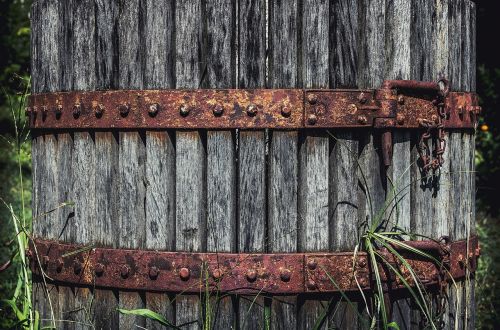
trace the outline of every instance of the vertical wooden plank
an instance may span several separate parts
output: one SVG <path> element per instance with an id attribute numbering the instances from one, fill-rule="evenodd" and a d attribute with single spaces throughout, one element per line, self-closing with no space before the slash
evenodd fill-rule
<path id="1" fill-rule="evenodd" d="M 266 137 L 265 131 L 247 131 L 241 130 L 239 134 L 238 153 L 238 217 L 239 235 L 238 240 L 238 252 L 265 252 L 266 222 Z M 265 0 L 239 0 L 238 27 L 238 88 L 251 88 L 266 87 L 266 13 L 267 9 Z M 239 325 L 242 329 L 256 329 L 263 328 L 265 323 L 264 302 L 263 297 L 244 296 L 239 299 L 239 315 L 238 319 Z"/>
<path id="2" fill-rule="evenodd" d="M 143 138 L 139 132 L 119 132 L 119 226 L 118 239 L 120 248 L 144 248 L 145 240 L 145 212 L 144 208 L 145 192 L 145 148 Z M 143 87 L 143 73 L 142 66 L 143 56 L 141 52 L 143 39 L 140 34 L 140 17 L 142 8 L 138 0 L 124 1 L 119 3 L 118 34 L 118 50 L 119 60 L 118 87 L 124 89 L 138 89 Z M 143 295 L 135 292 L 119 292 L 119 308 L 130 309 L 144 308 L 145 304 Z M 136 326 L 145 326 L 145 319 L 142 317 L 119 314 L 119 328 L 132 328 Z"/>
<path id="3" fill-rule="evenodd" d="M 116 28 L 119 15 L 118 9 L 118 4 L 116 0 L 95 0 L 96 15 L 95 21 L 96 36 L 95 40 L 96 62 L 95 66 L 96 72 L 96 89 L 116 89 L 118 86 L 118 36 L 118 32 Z"/>
<path id="4" fill-rule="evenodd" d="M 168 131 L 146 131 L 146 198 L 145 203 L 146 221 L 145 225 L 146 235 L 145 248 L 149 249 L 175 251 L 175 159 L 174 138 Z M 149 0 L 143 3 L 142 21 L 144 32 L 144 89 L 174 88 L 173 56 L 174 32 L 174 0 L 153 1 Z M 167 294 L 146 292 L 146 308 L 161 314 L 173 324 L 174 320 L 174 310 L 173 305 Z M 147 329 L 158 329 L 162 326 L 157 322 L 147 319 L 146 324 Z M 167 271 L 161 268 L 160 271 Z"/>
<path id="5" fill-rule="evenodd" d="M 297 252 L 298 160 L 298 131 L 278 131 L 274 130 L 270 136 L 268 183 L 268 220 L 269 252 Z M 272 1 L 270 5 L 269 36 L 270 43 L 269 74 L 269 84 L 271 88 L 294 88 L 298 86 L 298 12 L 298 1 Z M 290 297 L 276 297 L 272 298 L 271 315 L 271 327 L 276 328 L 297 328 L 297 297 Z"/>
<path id="6" fill-rule="evenodd" d="M 176 251 L 203 251 L 206 239 L 206 212 L 205 208 L 206 190 L 205 182 L 206 166 L 205 150 L 200 131 L 176 131 Z M 197 88 L 201 85 L 202 68 L 201 48 L 202 40 L 202 4 L 200 0 L 188 2 L 177 2 L 175 11 L 176 49 L 176 74 L 177 88 Z M 176 297 L 176 322 L 178 326 L 191 322 L 188 327 L 193 329 L 202 326 L 196 322 L 201 322 L 200 317 L 202 311 L 199 298 L 195 294 Z"/>
<path id="7" fill-rule="evenodd" d="M 299 191 L 298 212 L 300 216 L 298 223 L 299 234 L 298 241 L 300 251 L 327 251 L 329 246 L 329 219 L 328 215 L 329 187 L 329 139 L 326 132 L 305 132 L 301 137 L 299 149 Z M 302 23 L 302 38 L 303 42 L 301 54 L 303 83 L 305 88 L 327 88 L 329 84 L 329 2 L 320 0 L 308 0 L 303 2 Z M 305 300 L 299 313 L 299 328 L 311 328 L 315 323 L 324 309 L 328 307 L 326 301 L 310 300 Z M 321 327 L 328 328 L 328 323 L 326 319 Z"/>

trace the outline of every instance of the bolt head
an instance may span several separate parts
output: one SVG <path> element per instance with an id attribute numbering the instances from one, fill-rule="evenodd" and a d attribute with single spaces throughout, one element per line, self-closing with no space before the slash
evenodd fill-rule
<path id="1" fill-rule="evenodd" d="M 357 122 L 363 125 L 367 124 L 368 121 L 366 116 L 362 115 L 360 116 L 358 116 L 357 120 L 359 121 Z"/>
<path id="2" fill-rule="evenodd" d="M 406 117 L 403 114 L 399 113 L 396 116 L 396 120 L 399 125 L 403 125 L 405 121 Z"/>
<path id="3" fill-rule="evenodd" d="M 30 115 L 31 111 L 32 111 L 30 107 L 26 107 L 25 110 L 25 115 L 28 116 Z"/>
<path id="4" fill-rule="evenodd" d="M 289 117 L 291 115 L 291 111 L 290 107 L 286 106 L 282 106 L 281 111 L 282 116 L 285 117 Z"/>
<path id="5" fill-rule="evenodd" d="M 358 260 L 358 266 L 361 268 L 365 268 L 367 265 L 367 263 L 366 259 L 362 259 Z"/>
<path id="6" fill-rule="evenodd" d="M 308 259 L 307 263 L 307 267 L 311 270 L 312 270 L 316 269 L 317 265 L 317 261 L 313 258 L 309 259 Z"/>
<path id="7" fill-rule="evenodd" d="M 221 269 L 217 268 L 218 269 L 214 269 L 212 273 L 212 277 L 216 280 L 220 280 L 221 279 L 223 275 L 223 271 Z"/>
<path id="8" fill-rule="evenodd" d="M 73 110 L 73 116 L 74 118 L 78 118 L 80 116 L 81 112 L 81 108 L 82 108 L 81 104 L 78 103 L 74 105 Z"/>
<path id="9" fill-rule="evenodd" d="M 48 113 L 48 108 L 46 106 L 42 106 L 42 116 L 45 117 Z"/>
<path id="10" fill-rule="evenodd" d="M 95 266 L 94 271 L 96 275 L 100 277 L 101 276 L 103 275 L 105 267 L 104 266 L 102 263 L 97 263 Z"/>
<path id="11" fill-rule="evenodd" d="M 120 104 L 118 108 L 119 112 L 122 117 L 126 117 L 128 115 L 130 108 L 129 110 L 129 105 L 127 104 Z"/>
<path id="12" fill-rule="evenodd" d="M 398 95 L 397 102 L 399 102 L 397 103 L 401 105 L 404 104 L 405 100 L 403 95 Z"/>
<path id="13" fill-rule="evenodd" d="M 98 118 L 101 118 L 104 112 L 104 106 L 101 104 L 99 104 L 95 106 L 94 109 L 95 116 Z"/>
<path id="14" fill-rule="evenodd" d="M 154 280 L 157 279 L 158 275 L 159 275 L 159 271 L 158 267 L 154 266 L 152 266 L 149 270 L 149 275 L 150 279 Z"/>
<path id="15" fill-rule="evenodd" d="M 223 114 L 224 110 L 223 106 L 222 106 L 218 104 L 216 105 L 215 105 L 212 111 L 213 111 L 214 116 L 221 116 Z"/>
<path id="16" fill-rule="evenodd" d="M 358 95 L 358 99 L 359 103 L 364 104 L 367 102 L 367 98 L 364 92 L 362 92 Z"/>
<path id="17" fill-rule="evenodd" d="M 179 109 L 179 112 L 181 116 L 187 116 L 189 114 L 190 110 L 188 106 L 184 104 L 185 105 L 181 105 Z"/>
<path id="18" fill-rule="evenodd" d="M 57 105 L 55 109 L 55 111 L 56 119 L 60 119 L 60 117 L 62 114 L 62 105 Z"/>
<path id="19" fill-rule="evenodd" d="M 257 106 L 253 104 L 252 104 L 248 105 L 248 106 L 246 110 L 248 115 L 251 116 L 255 116 L 257 114 L 258 110 Z"/>
<path id="20" fill-rule="evenodd" d="M 318 100 L 318 98 L 316 94 L 310 93 L 307 96 L 307 100 L 309 104 L 316 104 Z"/>
<path id="21" fill-rule="evenodd" d="M 306 285 L 309 290 L 316 290 L 317 288 L 316 282 L 315 281 L 310 279 L 310 280 L 307 281 Z"/>
<path id="22" fill-rule="evenodd" d="M 120 269 L 120 273 L 121 277 L 125 279 L 126 278 L 129 276 L 130 271 L 130 267 L 127 265 L 122 265 Z"/>
<path id="23" fill-rule="evenodd" d="M 280 279 L 285 282 L 291 281 L 290 280 L 291 276 L 291 272 L 290 270 L 285 268 L 281 268 L 280 271 Z"/>
<path id="24" fill-rule="evenodd" d="M 246 274 L 246 277 L 249 282 L 254 282 L 257 278 L 257 271 L 254 269 L 249 269 Z"/>
<path id="25" fill-rule="evenodd" d="M 151 117 L 155 117 L 157 114 L 159 110 L 159 104 L 155 103 L 154 103 L 150 105 L 148 109 L 148 113 Z"/>
<path id="26" fill-rule="evenodd" d="M 43 256 L 41 261 L 42 265 L 42 267 L 46 269 L 48 266 L 50 259 L 48 256 Z"/>
<path id="27" fill-rule="evenodd" d="M 33 257 L 33 252 L 30 248 L 29 250 L 26 250 L 26 258 L 28 259 L 32 259 Z"/>
<path id="28" fill-rule="evenodd" d="M 358 281 L 359 285 L 363 288 L 366 288 L 368 285 L 368 281 L 366 277 L 362 277 L 358 279 Z"/>
<path id="29" fill-rule="evenodd" d="M 75 274 L 79 274 L 80 273 L 82 269 L 82 265 L 80 261 L 76 259 L 75 259 L 73 263 L 73 267 L 74 271 Z"/>
<path id="30" fill-rule="evenodd" d="M 61 272 L 64 266 L 64 262 L 62 258 L 58 258 L 56 262 L 56 270 L 59 274 Z"/>
<path id="31" fill-rule="evenodd" d="M 184 281 L 187 281 L 189 279 L 190 275 L 190 270 L 187 268 L 184 267 L 179 270 L 179 274 L 180 278 Z"/>
<path id="32" fill-rule="evenodd" d="M 308 117 L 308 124 L 311 125 L 315 125 L 317 122 L 317 116 L 314 114 L 310 114 Z"/>

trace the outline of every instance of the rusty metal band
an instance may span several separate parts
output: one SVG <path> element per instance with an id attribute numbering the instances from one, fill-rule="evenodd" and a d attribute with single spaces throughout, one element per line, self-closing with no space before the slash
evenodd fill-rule
<path id="1" fill-rule="evenodd" d="M 169 252 L 104 248 L 93 248 L 47 240 L 36 239 L 31 245 L 28 254 L 31 268 L 35 276 L 41 277 L 42 269 L 47 281 L 61 284 L 129 290 L 144 290 L 148 291 L 196 293 L 215 290 L 231 293 L 259 293 L 278 294 L 329 293 L 343 291 L 373 290 L 374 286 L 373 266 L 369 262 L 366 253 L 358 253 L 355 258 L 353 252 L 319 253 L 259 254 Z M 399 253 L 404 256 L 422 284 L 429 287 L 464 278 L 468 269 L 472 274 L 477 266 L 477 258 L 480 252 L 477 237 L 471 237 L 470 239 L 447 243 L 432 241 L 408 241 L 406 244 L 434 256 L 438 262 L 410 253 L 406 250 L 399 248 Z M 384 266 L 386 262 L 399 269 L 408 283 L 414 285 L 415 281 L 399 259 L 383 248 L 379 253 L 386 261 L 381 261 L 377 266 L 387 289 L 404 288 L 402 282 L 389 268 Z"/>
<path id="2" fill-rule="evenodd" d="M 321 128 L 360 128 L 364 127 L 387 128 L 421 128 L 423 122 L 436 122 L 438 113 L 436 84 L 410 81 L 386 81 L 379 90 L 339 90 L 265 89 L 235 89 L 219 90 L 209 89 L 187 90 L 128 90 L 73 92 L 60 92 L 30 95 L 27 110 L 30 127 L 34 129 L 229 129 L 261 129 L 265 128 L 286 129 Z M 475 128 L 480 110 L 477 94 L 453 92 L 445 96 L 445 116 L 443 123 L 445 129 L 470 129 Z"/>

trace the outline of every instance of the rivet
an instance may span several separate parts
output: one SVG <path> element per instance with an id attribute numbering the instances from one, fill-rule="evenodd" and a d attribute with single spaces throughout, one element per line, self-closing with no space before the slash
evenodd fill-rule
<path id="1" fill-rule="evenodd" d="M 398 100 L 398 103 L 402 105 L 403 103 L 404 105 L 405 100 L 403 95 L 398 95 L 397 102 Z"/>
<path id="2" fill-rule="evenodd" d="M 31 111 L 35 116 L 38 110 L 36 106 L 32 108 Z"/>
<path id="3" fill-rule="evenodd" d="M 42 259 L 42 266 L 43 268 L 47 268 L 50 260 L 51 259 L 47 256 L 43 256 Z"/>
<path id="4" fill-rule="evenodd" d="M 28 259 L 32 259 L 33 255 L 33 251 L 31 250 L 27 250 L 26 253 L 26 258 Z"/>
<path id="5" fill-rule="evenodd" d="M 31 108 L 30 107 L 26 107 L 25 110 L 25 115 L 28 116 L 29 116 L 31 112 Z"/>
<path id="6" fill-rule="evenodd" d="M 314 280 L 308 280 L 306 284 L 308 289 L 310 290 L 314 290 L 318 287 L 317 286 Z"/>
<path id="7" fill-rule="evenodd" d="M 58 258 L 56 262 L 56 270 L 59 274 L 62 270 L 64 265 L 64 262 L 62 258 Z"/>
<path id="8" fill-rule="evenodd" d="M 479 245 L 475 250 L 475 252 L 476 256 L 480 256 L 481 254 L 481 248 Z"/>
<path id="9" fill-rule="evenodd" d="M 126 117 L 128 115 L 129 111 L 129 105 L 127 104 L 120 104 L 118 108 L 119 112 L 122 117 Z"/>
<path id="10" fill-rule="evenodd" d="M 358 95 L 358 99 L 359 103 L 364 104 L 368 101 L 367 100 L 366 96 L 364 92 L 362 92 Z"/>
<path id="11" fill-rule="evenodd" d="M 316 94 L 311 93 L 307 95 L 307 100 L 309 104 L 316 104 L 318 99 Z"/>
<path id="12" fill-rule="evenodd" d="M 190 272 L 188 268 L 187 268 L 184 267 L 179 270 L 179 275 L 181 279 L 185 281 L 189 279 L 190 275 Z"/>
<path id="13" fill-rule="evenodd" d="M 290 280 L 291 276 L 291 271 L 289 269 L 283 268 L 281 269 L 280 270 L 280 279 L 285 282 L 288 282 Z"/>
<path id="14" fill-rule="evenodd" d="M 148 109 L 148 113 L 151 117 L 155 117 L 157 114 L 159 110 L 159 104 L 155 103 L 154 103 L 150 105 Z"/>
<path id="15" fill-rule="evenodd" d="M 461 253 L 457 258 L 458 262 L 460 267 L 463 268 L 465 263 L 464 262 L 464 257 Z"/>
<path id="16" fill-rule="evenodd" d="M 251 116 L 255 116 L 257 113 L 258 109 L 256 105 L 252 104 L 248 105 L 246 110 L 248 115 Z"/>
<path id="17" fill-rule="evenodd" d="M 56 119 L 60 119 L 62 112 L 62 107 L 61 105 L 57 105 L 55 109 L 55 113 Z"/>
<path id="18" fill-rule="evenodd" d="M 80 261 L 76 259 L 75 259 L 73 263 L 73 267 L 74 271 L 75 274 L 79 274 L 80 273 L 82 269 L 82 265 Z"/>
<path id="19" fill-rule="evenodd" d="M 149 271 L 149 275 L 150 279 L 155 280 L 158 276 L 159 275 L 159 271 L 158 267 L 154 266 L 152 266 Z"/>
<path id="20" fill-rule="evenodd" d="M 366 259 L 360 259 L 358 262 L 358 266 L 361 268 L 365 268 L 367 266 L 367 262 Z"/>
<path id="21" fill-rule="evenodd" d="M 78 118 L 80 116 L 81 112 L 81 106 L 82 108 L 81 104 L 78 103 L 74 105 L 73 110 L 73 116 L 74 118 Z"/>
<path id="22" fill-rule="evenodd" d="M 97 263 L 95 266 L 94 271 L 96 275 L 100 277 L 101 276 L 103 275 L 104 271 L 104 265 L 101 263 Z"/>
<path id="23" fill-rule="evenodd" d="M 399 113 L 396 116 L 396 120 L 399 125 L 403 125 L 405 121 L 406 117 L 403 114 Z"/>
<path id="24" fill-rule="evenodd" d="M 120 269 L 120 273 L 122 278 L 127 278 L 129 275 L 130 271 L 130 267 L 127 265 L 122 265 Z"/>
<path id="25" fill-rule="evenodd" d="M 97 118 L 101 118 L 104 112 L 104 106 L 102 104 L 98 104 L 98 105 L 94 107 L 94 111 L 95 115 Z"/>
<path id="26" fill-rule="evenodd" d="M 310 114 L 308 117 L 308 124 L 313 125 L 315 125 L 317 122 L 317 116 L 314 114 Z"/>
<path id="27" fill-rule="evenodd" d="M 46 106 L 42 106 L 42 115 L 44 119 L 48 113 L 48 108 Z"/>
<path id="28" fill-rule="evenodd" d="M 222 277 L 223 273 L 219 268 L 215 269 L 214 269 L 212 273 L 212 277 L 216 280 L 218 280 Z"/>
<path id="29" fill-rule="evenodd" d="M 257 271 L 254 269 L 249 269 L 246 274 L 246 277 L 249 282 L 254 282 L 256 280 L 257 276 Z"/>
<path id="30" fill-rule="evenodd" d="M 282 106 L 281 111 L 282 116 L 285 117 L 289 117 L 291 114 L 291 110 L 290 108 L 286 106 Z"/>
<path id="31" fill-rule="evenodd" d="M 354 104 L 349 104 L 347 109 L 348 113 L 353 114 L 357 112 L 357 106 Z"/>
<path id="32" fill-rule="evenodd" d="M 310 270 L 312 270 L 316 269 L 317 265 L 317 261 L 313 258 L 309 259 L 308 258 L 307 265 Z"/>
<path id="33" fill-rule="evenodd" d="M 364 125 L 367 124 L 368 120 L 367 120 L 366 116 L 360 115 L 362 116 L 358 116 L 357 120 L 359 121 L 357 122 Z"/>
<path id="34" fill-rule="evenodd" d="M 212 111 L 215 116 L 221 116 L 223 114 L 224 110 L 224 109 L 221 105 L 217 104 L 219 105 L 215 105 Z"/>
<path id="35" fill-rule="evenodd" d="M 364 288 L 368 286 L 368 282 L 367 278 L 363 277 L 362 277 L 358 279 L 359 285 L 363 288 Z"/>

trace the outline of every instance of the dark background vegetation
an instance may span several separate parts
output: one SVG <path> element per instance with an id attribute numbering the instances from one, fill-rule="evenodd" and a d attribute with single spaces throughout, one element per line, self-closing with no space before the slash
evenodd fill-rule
<path id="1" fill-rule="evenodd" d="M 500 2 L 492 0 L 477 1 L 477 55 L 478 73 L 477 90 L 481 98 L 483 112 L 477 136 L 477 151 L 476 155 L 478 212 L 477 213 L 478 231 L 481 237 L 482 255 L 480 262 L 480 269 L 477 275 L 478 328 L 493 329 L 500 325 L 500 289 L 500 112 L 500 48 L 498 44 Z M 14 129 L 7 96 L 15 97 L 17 93 L 21 92 L 29 75 L 29 9 L 32 1 L 12 0 L 0 0 L 0 86 L 2 90 L 0 94 L 0 135 L 4 136 L 13 135 Z M 20 196 L 18 172 L 14 150 L 2 139 L 0 143 L 0 196 L 18 209 Z M 0 264 L 7 260 L 16 246 L 11 243 L 13 231 L 10 216 L 3 204 L 0 208 Z M 7 271 L 0 274 L 0 299 L 11 297 L 16 279 L 13 267 Z M 27 178 L 25 186 L 30 187 L 30 170 L 29 145 L 22 153 L 22 169 Z M 4 328 L 11 324 L 9 313 L 1 306 L 0 311 L 0 328 Z"/>

